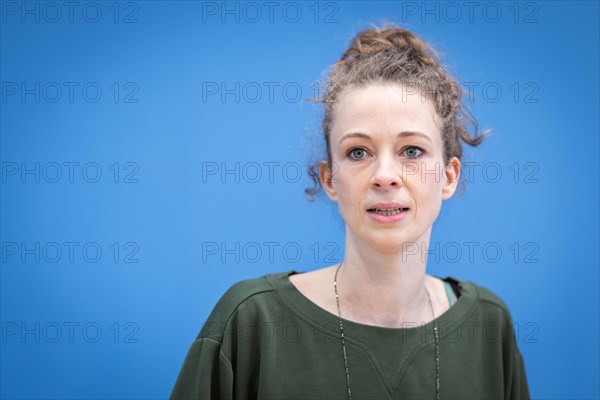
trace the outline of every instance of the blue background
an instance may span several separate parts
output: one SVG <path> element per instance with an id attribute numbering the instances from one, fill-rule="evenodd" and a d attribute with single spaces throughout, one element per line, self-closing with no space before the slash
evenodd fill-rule
<path id="1" fill-rule="evenodd" d="M 344 228 L 335 206 L 323 198 L 312 205 L 306 202 L 303 191 L 310 183 L 304 169 L 296 182 L 297 166 L 305 167 L 319 145 L 321 106 L 301 99 L 315 95 L 314 82 L 340 57 L 354 33 L 386 18 L 407 27 L 435 46 L 459 82 L 477 82 L 475 101 L 469 103 L 481 126 L 495 131 L 478 149 L 466 148 L 465 160 L 479 163 L 465 193 L 446 202 L 433 231 L 432 242 L 460 245 L 464 253 L 456 261 L 451 245 L 446 256 L 428 259 L 428 273 L 473 281 L 496 292 L 510 307 L 534 399 L 599 398 L 599 296 L 598 209 L 599 11 L 597 2 L 558 2 L 494 3 L 481 3 L 470 18 L 468 8 L 458 1 L 460 14 L 443 3 L 398 2 L 278 3 L 271 22 L 265 4 L 228 3 L 229 15 L 221 12 L 219 3 L 149 1 L 133 3 L 81 2 L 70 17 L 66 6 L 29 2 L 27 15 L 20 2 L 2 2 L 1 47 L 1 236 L 2 246 L 1 287 L 1 398 L 118 398 L 168 398 L 188 348 L 219 297 L 236 281 L 278 271 L 315 269 L 339 262 L 343 256 Z M 203 167 L 233 168 L 239 163 L 239 183 L 234 174 L 203 176 Z M 503 250 L 496 263 L 480 250 L 490 242 Z M 479 242 L 473 259 L 468 259 L 464 242 Z M 22 166 L 32 169 L 39 163 L 39 183 L 34 173 L 21 176 Z M 65 162 L 79 163 L 70 183 Z M 265 162 L 277 163 L 270 183 Z M 264 82 L 276 82 L 272 102 Z M 220 91 L 213 96 L 202 89 L 215 83 Z M 76 242 L 72 263 L 65 242 Z M 71 102 L 65 82 L 76 82 Z M 264 242 L 277 243 L 272 259 Z M 207 243 L 218 247 L 217 255 L 205 251 Z M 221 97 L 221 82 L 234 91 Z M 52 183 L 58 163 L 62 177 Z M 261 167 L 258 182 L 253 180 L 257 164 Z M 21 84 L 34 91 L 22 96 Z M 96 86 L 103 91 L 94 103 Z M 103 252 L 94 263 L 96 247 Z M 503 175 L 494 181 L 497 166 Z M 103 175 L 92 183 L 98 168 Z M 302 88 L 298 101 L 294 88 Z M 21 243 L 34 252 L 21 251 Z"/>

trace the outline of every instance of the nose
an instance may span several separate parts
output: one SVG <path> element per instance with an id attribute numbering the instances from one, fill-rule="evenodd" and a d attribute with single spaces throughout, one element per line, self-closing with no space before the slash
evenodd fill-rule
<path id="1" fill-rule="evenodd" d="M 405 183 L 402 171 L 402 165 L 391 156 L 381 156 L 374 165 L 374 171 L 371 180 L 371 186 L 376 189 L 382 189 L 386 190 L 389 188 L 399 188 Z"/>

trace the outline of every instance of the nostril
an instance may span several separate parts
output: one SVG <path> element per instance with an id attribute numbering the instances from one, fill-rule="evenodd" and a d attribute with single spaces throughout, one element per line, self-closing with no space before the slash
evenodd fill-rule
<path id="1" fill-rule="evenodd" d="M 386 182 L 384 182 L 384 181 L 380 179 L 375 181 L 374 182 L 375 185 L 380 187 L 391 186 L 399 186 L 401 181 L 402 180 L 390 180 Z"/>

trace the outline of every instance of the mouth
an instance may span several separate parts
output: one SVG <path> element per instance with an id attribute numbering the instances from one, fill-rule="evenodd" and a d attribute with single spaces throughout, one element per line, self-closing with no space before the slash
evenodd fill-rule
<path id="1" fill-rule="evenodd" d="M 380 215 L 386 216 L 390 216 L 397 215 L 409 210 L 409 208 L 401 207 L 397 208 L 372 208 L 367 210 L 367 212 Z"/>

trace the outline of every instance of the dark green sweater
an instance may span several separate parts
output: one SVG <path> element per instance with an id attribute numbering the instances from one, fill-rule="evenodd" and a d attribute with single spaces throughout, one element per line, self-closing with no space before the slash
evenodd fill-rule
<path id="1" fill-rule="evenodd" d="M 292 270 L 240 281 L 230 287 L 217 303 L 188 352 L 171 395 L 172 399 L 348 399 L 347 385 L 338 316 L 323 309 L 308 299 L 289 281 L 288 276 L 299 272 Z M 440 399 L 530 399 L 523 359 L 516 342 L 511 315 L 503 301 L 490 291 L 471 282 L 448 277 L 459 284 L 461 293 L 456 303 L 437 319 L 440 331 Z M 433 323 L 396 328 L 377 327 L 343 320 L 352 395 L 352 399 L 435 399 L 435 340 Z"/>

